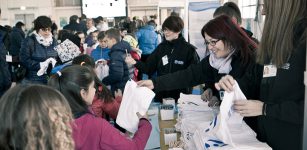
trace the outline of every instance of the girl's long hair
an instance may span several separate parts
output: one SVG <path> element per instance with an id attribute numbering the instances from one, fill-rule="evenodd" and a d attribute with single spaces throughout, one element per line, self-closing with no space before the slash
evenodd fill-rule
<path id="1" fill-rule="evenodd" d="M 76 65 L 72 65 L 72 66 L 65 67 L 64 69 L 57 73 L 51 76 L 47 84 L 55 88 L 61 92 L 65 97 L 67 99 L 70 106 L 72 110 L 72 112 L 75 118 L 77 118 L 88 112 L 88 107 L 86 103 L 83 99 L 80 92 L 83 88 L 86 92 L 87 91 L 90 84 L 94 81 L 95 77 L 95 75 L 93 71 L 86 67 Z"/>
<path id="2" fill-rule="evenodd" d="M 18 85 L 10 90 L 0 99 L 0 117 L 1 121 L 0 128 L 0 149 L 22 149 L 29 150 L 38 149 L 42 150 L 59 149 L 74 149 L 74 145 L 72 137 L 72 130 L 70 124 L 72 121 L 72 114 L 68 103 L 63 95 L 57 91 L 49 87 L 41 85 L 36 85 L 24 86 Z"/>
<path id="3" fill-rule="evenodd" d="M 300 42 L 296 42 L 299 41 L 306 40 L 306 24 L 305 25 L 299 25 L 300 21 L 305 19 L 305 21 L 307 17 L 306 10 L 306 4 L 307 6 L 306 0 L 264 0 L 264 8 L 266 13 L 265 22 L 263 30 L 263 34 L 261 40 L 257 56 L 257 62 L 261 64 L 272 63 L 279 67 L 280 67 L 287 62 L 291 54 L 295 48 Z M 302 36 L 295 38 L 295 29 L 300 26 L 304 26 L 301 28 L 305 28 L 305 30 L 300 33 Z"/>

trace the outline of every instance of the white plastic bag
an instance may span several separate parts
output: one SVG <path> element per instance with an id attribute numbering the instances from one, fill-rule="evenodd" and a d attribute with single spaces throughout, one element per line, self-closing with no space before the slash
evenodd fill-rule
<path id="1" fill-rule="evenodd" d="M 129 80 L 126 84 L 122 100 L 116 120 L 116 123 L 123 128 L 132 133 L 134 133 L 138 130 L 139 119 L 136 114 L 138 111 L 141 115 L 145 115 L 153 98 L 154 98 L 155 94 L 154 92 L 146 87 L 137 87 L 137 83 L 132 80 Z"/>
<path id="2" fill-rule="evenodd" d="M 100 79 L 100 81 L 104 78 L 108 76 L 109 74 L 109 66 L 106 64 L 101 63 L 97 63 L 96 66 L 95 70 L 98 78 Z"/>
<path id="3" fill-rule="evenodd" d="M 225 92 L 223 100 L 220 107 L 220 113 L 213 119 L 208 128 L 203 129 L 203 135 L 204 149 L 229 149 L 238 150 L 236 149 L 243 150 L 247 149 L 250 150 L 270 150 L 271 148 L 265 143 L 259 142 L 256 138 L 256 133 L 243 121 L 243 117 L 238 113 L 234 111 L 233 106 L 233 102 L 236 100 L 246 100 L 246 98 L 239 87 L 239 86 L 236 82 L 232 89 L 234 89 L 231 93 Z"/>

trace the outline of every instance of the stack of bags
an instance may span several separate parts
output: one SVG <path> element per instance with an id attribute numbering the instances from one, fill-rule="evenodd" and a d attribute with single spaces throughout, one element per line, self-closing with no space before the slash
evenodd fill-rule
<path id="1" fill-rule="evenodd" d="M 225 92 L 224 98 L 222 102 L 220 107 L 220 111 L 218 115 L 214 115 L 214 111 L 206 105 L 208 104 L 201 100 L 200 96 L 185 95 L 181 94 L 178 103 L 180 117 L 178 117 L 178 128 L 182 133 L 182 139 L 185 144 L 185 149 L 210 150 L 272 150 L 266 143 L 259 142 L 256 138 L 256 133 L 243 121 L 243 117 L 237 113 L 233 109 L 233 100 L 246 100 L 244 95 L 239 88 L 238 84 L 234 84 L 234 91 L 230 93 Z"/>
<path id="2" fill-rule="evenodd" d="M 198 126 L 199 126 L 205 123 L 205 124 L 209 124 L 214 116 L 210 107 L 208 107 L 208 103 L 201 100 L 201 99 L 200 95 L 190 95 L 180 94 L 180 98 L 179 98 L 177 106 L 178 106 L 178 112 L 177 123 L 175 126 L 177 131 L 180 131 L 181 133 L 182 138 L 181 139 L 185 144 L 184 148 L 187 149 L 196 149 L 194 144 L 193 137 L 194 133 Z"/>

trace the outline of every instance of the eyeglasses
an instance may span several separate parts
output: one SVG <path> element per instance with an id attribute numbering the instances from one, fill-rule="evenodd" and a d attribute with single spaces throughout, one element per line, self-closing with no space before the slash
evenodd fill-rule
<path id="1" fill-rule="evenodd" d="M 215 46 L 218 41 L 220 41 L 219 38 L 218 40 L 214 40 L 208 41 L 206 41 L 206 39 L 204 44 L 208 46 L 210 43 L 211 46 Z"/>
<path id="2" fill-rule="evenodd" d="M 41 28 L 41 30 L 45 32 L 50 31 L 51 31 L 51 28 Z"/>

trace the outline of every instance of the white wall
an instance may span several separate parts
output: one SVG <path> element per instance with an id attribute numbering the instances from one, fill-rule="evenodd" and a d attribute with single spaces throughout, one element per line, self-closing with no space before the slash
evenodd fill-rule
<path id="1" fill-rule="evenodd" d="M 15 14 L 33 14 L 35 18 L 39 16 L 44 15 L 48 16 L 53 20 L 54 20 L 57 25 L 60 26 L 60 17 L 66 17 L 68 22 L 69 22 L 69 17 L 72 15 L 76 15 L 81 16 L 81 7 L 55 7 L 54 0 L 0 0 L 0 6 L 2 11 L 1 15 L 0 24 L 3 25 L 7 25 L 14 26 L 16 22 L 15 18 Z M 25 5 L 26 9 L 27 10 L 21 10 L 20 7 Z M 28 29 L 31 26 L 27 26 Z"/>

